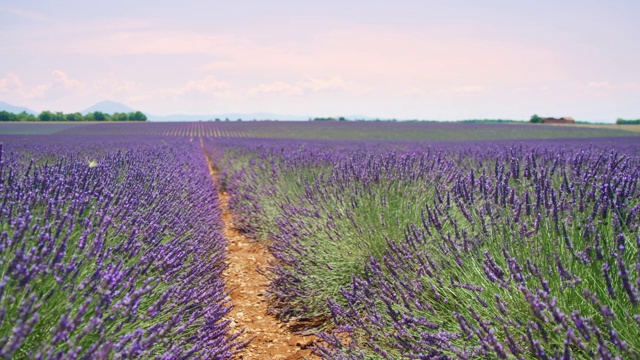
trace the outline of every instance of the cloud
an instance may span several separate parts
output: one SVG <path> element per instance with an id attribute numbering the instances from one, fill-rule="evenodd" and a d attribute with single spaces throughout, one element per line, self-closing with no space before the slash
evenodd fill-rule
<path id="1" fill-rule="evenodd" d="M 225 81 L 219 80 L 212 76 L 207 76 L 201 79 L 188 81 L 188 82 L 181 86 L 169 88 L 164 88 L 159 91 L 163 94 L 170 95 L 176 97 L 190 97 L 206 95 L 217 97 L 222 97 L 228 94 L 228 92 L 231 88 L 231 84 Z"/>
<path id="2" fill-rule="evenodd" d="M 578 89 L 580 90 L 579 94 L 586 96 L 608 96 L 614 94 L 617 96 L 627 93 L 632 93 L 640 89 L 640 83 L 636 82 L 622 82 L 600 81 L 593 81 L 577 85 Z"/>
<path id="3" fill-rule="evenodd" d="M 83 82 L 71 78 L 61 70 L 56 70 L 51 73 L 52 79 L 50 82 L 28 86 L 23 83 L 19 76 L 10 72 L 6 78 L 0 78 L 0 93 L 6 94 L 16 98 L 31 99 L 55 99 L 75 94 L 78 95 L 86 86 Z"/>
<path id="4" fill-rule="evenodd" d="M 10 73 L 4 78 L 0 78 L 0 93 L 5 94 L 14 92 L 20 90 L 23 86 L 20 78 L 16 74 Z"/>
<path id="5" fill-rule="evenodd" d="M 610 90 L 614 88 L 614 87 L 610 82 L 606 81 L 602 81 L 598 82 L 590 82 L 585 86 L 590 89 L 603 90 Z"/>
<path id="6" fill-rule="evenodd" d="M 312 93 L 327 92 L 340 92 L 344 91 L 361 92 L 365 90 L 353 82 L 344 80 L 342 77 L 318 78 L 307 77 L 295 83 L 287 83 L 282 81 L 278 81 L 267 84 L 260 84 L 247 92 L 251 95 L 268 94 L 301 95 Z"/>
<path id="7" fill-rule="evenodd" d="M 452 93 L 457 94 L 466 94 L 481 93 L 486 91 L 486 88 L 482 86 L 474 85 L 466 85 L 468 86 L 463 86 L 457 87 L 452 89 Z"/>
<path id="8" fill-rule="evenodd" d="M 245 41 L 236 37 L 207 33 L 179 31 L 118 31 L 109 34 L 73 41 L 65 47 L 72 52 L 99 55 L 142 55 L 149 54 L 156 55 L 179 54 L 211 54 L 228 52 L 230 47 L 240 45 Z"/>
<path id="9" fill-rule="evenodd" d="M 0 9 L 0 11 L 9 13 L 20 17 L 27 20 L 32 20 L 41 22 L 52 23 L 53 19 L 50 17 L 46 16 L 40 12 L 24 9 L 13 8 L 11 9 Z"/>
<path id="10" fill-rule="evenodd" d="M 51 73 L 54 79 L 54 86 L 59 86 L 67 90 L 81 89 L 86 85 L 78 80 L 73 79 L 69 78 L 67 74 L 59 70 L 56 70 Z"/>
<path id="11" fill-rule="evenodd" d="M 5 78 L 0 78 L 0 93 L 10 97 L 26 99 L 37 98 L 43 96 L 47 92 L 51 85 L 49 84 L 41 84 L 29 87 L 24 84 L 19 76 L 13 73 L 9 73 Z"/>
<path id="12" fill-rule="evenodd" d="M 95 80 L 89 85 L 91 93 L 96 94 L 103 98 L 115 99 L 119 98 L 135 96 L 148 96 L 148 93 L 144 90 L 144 86 L 142 83 L 125 79 L 118 78 L 116 74 L 110 73 Z"/>
<path id="13" fill-rule="evenodd" d="M 70 78 L 67 74 L 60 70 L 54 70 L 51 74 L 53 81 L 43 85 L 40 85 L 42 89 L 41 93 L 36 96 L 47 99 L 58 99 L 69 96 L 79 96 L 86 95 L 85 88 L 86 90 L 86 84 L 76 79 Z"/>

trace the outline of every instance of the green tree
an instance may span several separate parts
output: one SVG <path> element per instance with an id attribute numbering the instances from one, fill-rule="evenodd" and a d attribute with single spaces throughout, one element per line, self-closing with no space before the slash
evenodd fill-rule
<path id="1" fill-rule="evenodd" d="M 24 111 L 20 112 L 22 113 L 17 114 L 18 121 L 23 122 L 28 122 L 37 121 L 37 119 L 35 115 L 27 113 Z"/>
<path id="2" fill-rule="evenodd" d="M 18 121 L 18 116 L 15 114 L 10 112 L 4 111 L 0 111 L 0 122 L 11 122 Z"/>
<path id="3" fill-rule="evenodd" d="M 138 111 L 131 113 L 128 114 L 128 117 L 129 121 L 147 121 L 147 117 L 142 112 Z"/>
<path id="4" fill-rule="evenodd" d="M 616 124 L 623 125 L 635 125 L 640 124 L 640 119 L 634 120 L 627 120 L 620 118 L 619 117 L 616 121 Z"/>
<path id="5" fill-rule="evenodd" d="M 129 118 L 128 114 L 124 113 L 119 113 L 115 112 L 117 113 L 112 114 L 110 119 L 112 120 L 110 121 L 128 121 L 129 119 Z"/>
<path id="6" fill-rule="evenodd" d="M 65 121 L 66 119 L 65 114 L 62 112 L 56 112 L 52 114 L 54 115 L 53 116 L 52 121 L 61 122 Z"/>
<path id="7" fill-rule="evenodd" d="M 83 115 L 77 112 L 75 113 L 70 113 L 65 115 L 65 120 L 68 121 L 75 122 L 79 122 L 83 120 Z"/>
<path id="8" fill-rule="evenodd" d="M 531 116 L 530 121 L 532 123 L 542 123 L 543 121 L 543 119 L 539 116 L 536 114 L 535 114 Z"/>
<path id="9" fill-rule="evenodd" d="M 108 119 L 108 115 L 99 111 L 96 111 L 92 113 L 93 117 L 93 121 L 107 121 Z"/>
<path id="10" fill-rule="evenodd" d="M 45 110 L 46 111 L 42 111 L 38 116 L 38 120 L 41 121 L 53 121 L 54 117 L 54 115 L 51 111 Z"/>

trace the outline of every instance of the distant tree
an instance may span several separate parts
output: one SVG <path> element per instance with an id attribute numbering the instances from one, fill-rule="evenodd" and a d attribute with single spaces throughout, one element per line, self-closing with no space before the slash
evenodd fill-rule
<path id="1" fill-rule="evenodd" d="M 83 117 L 81 113 L 75 112 L 77 113 L 70 113 L 65 115 L 65 120 L 68 121 L 75 122 L 79 122 L 83 120 Z"/>
<path id="2" fill-rule="evenodd" d="M 91 120 L 88 121 L 107 121 L 107 114 L 104 113 L 100 111 L 93 111 L 95 112 L 89 114 L 87 115 L 91 115 Z"/>
<path id="3" fill-rule="evenodd" d="M 530 121 L 532 123 L 543 123 L 543 119 L 539 116 L 536 114 L 535 114 L 531 116 Z"/>
<path id="4" fill-rule="evenodd" d="M 38 116 L 38 120 L 41 121 L 53 121 L 54 117 L 54 114 L 50 111 L 44 110 L 46 111 L 42 111 Z"/>
<path id="5" fill-rule="evenodd" d="M 66 119 L 65 114 L 62 112 L 55 112 L 53 115 L 52 121 L 60 122 L 64 122 Z"/>
<path id="6" fill-rule="evenodd" d="M 338 118 L 338 121 L 347 121 L 347 119 L 346 118 L 341 116 L 341 117 Z"/>
<path id="7" fill-rule="evenodd" d="M 139 111 L 135 111 L 137 112 L 129 113 L 128 115 L 129 121 L 147 121 L 147 116 L 141 112 Z"/>
<path id="8" fill-rule="evenodd" d="M 215 118 L 215 122 L 219 122 L 222 120 L 219 118 Z"/>
<path id="9" fill-rule="evenodd" d="M 13 122 L 18 121 L 18 116 L 15 114 L 10 112 L 4 111 L 0 111 L 0 122 Z"/>
<path id="10" fill-rule="evenodd" d="M 634 125 L 640 124 L 640 119 L 632 120 L 627 120 L 620 118 L 619 117 L 616 121 L 616 124 L 623 125 Z"/>
<path id="11" fill-rule="evenodd" d="M 83 115 L 78 112 L 65 114 L 64 112 L 54 112 L 46 110 L 36 116 L 23 111 L 20 113 L 16 114 L 4 111 L 0 111 L 0 122 L 14 121 L 25 122 L 37 121 L 54 122 L 69 122 L 92 121 L 147 121 L 146 115 L 139 111 L 128 113 L 115 113 L 112 115 L 98 111 L 96 111 Z"/>
<path id="12" fill-rule="evenodd" d="M 20 112 L 22 113 L 17 114 L 18 121 L 23 122 L 29 122 L 36 121 L 38 120 L 36 116 L 32 114 L 27 113 L 24 111 Z"/>
<path id="13" fill-rule="evenodd" d="M 129 119 L 129 118 L 128 114 L 124 113 L 119 113 L 115 112 L 117 113 L 112 114 L 110 120 L 113 121 L 128 121 Z"/>
<path id="14" fill-rule="evenodd" d="M 240 118 L 239 118 L 235 121 L 240 122 L 243 120 Z"/>
<path id="15" fill-rule="evenodd" d="M 225 121 L 230 121 L 229 118 L 225 118 Z"/>

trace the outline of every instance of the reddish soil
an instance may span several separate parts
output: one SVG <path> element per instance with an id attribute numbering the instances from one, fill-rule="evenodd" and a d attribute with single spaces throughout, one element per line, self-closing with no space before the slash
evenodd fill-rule
<path id="1" fill-rule="evenodd" d="M 241 233 L 233 224 L 234 214 L 228 211 L 229 195 L 225 192 L 219 192 L 219 197 L 224 225 L 224 235 L 228 241 L 228 257 L 229 265 L 224 274 L 227 285 L 231 291 L 230 295 L 233 308 L 228 317 L 232 320 L 231 326 L 236 330 L 244 329 L 244 333 L 240 336 L 239 341 L 246 341 L 252 339 L 246 348 L 236 355 L 235 359 L 280 359 L 285 360 L 320 359 L 311 353 L 310 347 L 316 340 L 315 335 L 303 336 L 295 334 L 290 330 L 289 325 L 278 320 L 267 312 L 268 305 L 267 300 L 263 294 L 269 281 L 264 274 L 265 269 L 274 258 L 262 243 L 252 241 Z M 212 176 L 217 179 L 215 169 L 209 163 Z"/>
<path id="2" fill-rule="evenodd" d="M 315 336 L 302 336 L 292 333 L 286 323 L 281 322 L 267 312 L 268 303 L 263 294 L 269 281 L 260 271 L 265 269 L 273 258 L 263 244 L 251 241 L 233 226 L 233 214 L 226 210 L 229 195 L 220 192 L 219 196 L 223 212 L 223 218 L 225 225 L 224 234 L 229 242 L 228 249 L 229 267 L 224 274 L 229 288 L 233 289 L 230 295 L 232 300 L 233 308 L 229 316 L 233 320 L 232 325 L 237 329 L 245 329 L 239 340 L 253 339 L 246 349 L 236 357 L 240 359 L 285 359 L 289 360 L 306 359 L 318 359 L 312 355 L 309 348 L 315 340 Z"/>

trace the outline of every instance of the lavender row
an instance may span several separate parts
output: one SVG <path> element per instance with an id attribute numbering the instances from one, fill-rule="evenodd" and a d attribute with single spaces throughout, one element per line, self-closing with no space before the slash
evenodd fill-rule
<path id="1" fill-rule="evenodd" d="M 53 136 L 49 142 L 34 146 L 11 138 L 1 151 L 0 174 L 0 275 L 0 358 L 66 359 L 77 358 L 202 358 L 229 359 L 239 346 L 225 316 L 230 309 L 221 275 L 225 267 L 225 241 L 221 233 L 221 223 L 216 190 L 210 178 L 201 149 L 193 143 L 142 138 L 119 142 L 113 140 L 96 143 L 94 137 L 62 143 Z"/>
<path id="2" fill-rule="evenodd" d="M 306 139 L 347 140 L 418 141 L 469 140 L 580 138 L 587 138 L 608 136 L 613 137 L 634 137 L 638 134 L 623 127 L 574 125 L 570 126 L 559 126 L 540 124 L 518 123 L 473 123 L 439 122 L 347 122 L 289 121 L 210 121 L 184 122 L 141 122 L 55 123 L 0 123 L 0 134 L 12 134 L 37 135 L 54 134 L 64 136 L 131 135 L 186 137 L 235 138 Z"/>
<path id="3" fill-rule="evenodd" d="M 636 143 L 610 143 L 593 140 L 588 143 L 515 143 L 492 146 L 483 143 L 398 146 L 354 144 L 335 150 L 323 144 L 254 145 L 240 149 L 237 145 L 227 145 L 229 161 L 228 187 L 235 197 L 234 209 L 246 220 L 240 223 L 248 230 L 273 240 L 270 247 L 279 262 L 274 265 L 269 293 L 275 313 L 285 319 L 331 319 L 336 329 L 323 333 L 325 344 L 316 350 L 327 359 L 516 357 L 521 358 L 638 358 L 640 351 L 640 324 L 638 302 L 640 283 L 640 205 L 638 148 Z"/>

